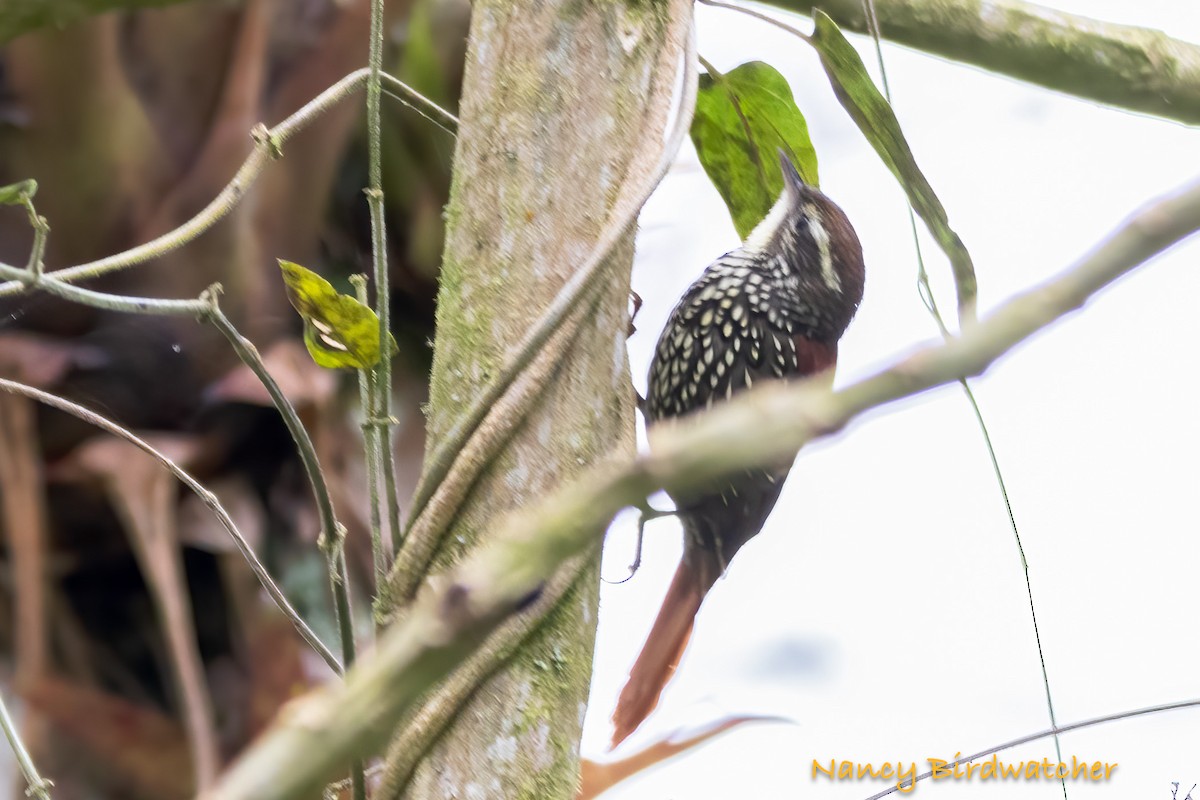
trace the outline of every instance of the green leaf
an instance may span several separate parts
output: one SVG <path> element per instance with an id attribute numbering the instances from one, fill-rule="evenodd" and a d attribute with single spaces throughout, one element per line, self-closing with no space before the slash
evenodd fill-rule
<path id="1" fill-rule="evenodd" d="M 332 369 L 341 368 L 368 369 L 380 361 L 379 321 L 374 311 L 351 296 L 340 293 L 327 281 L 315 273 L 295 263 L 280 259 L 279 263 L 290 301 L 304 321 L 304 341 L 311 356 L 319 366 Z M 395 341 L 391 338 L 391 356 L 399 349 Z"/>
<path id="2" fill-rule="evenodd" d="M 804 117 L 797 107 L 786 78 L 765 62 L 755 61 L 743 64 L 723 75 L 711 69 L 701 76 L 695 114 L 690 133 L 703 167 L 729 209 L 739 236 L 744 239 L 770 209 L 784 188 L 776 152 L 780 148 L 788 154 L 804 180 L 814 186 L 818 185 L 817 162 Z"/>
<path id="3" fill-rule="evenodd" d="M 0 187 L 0 205 L 24 205 L 37 193 L 38 183 L 32 178 Z"/>
<path id="4" fill-rule="evenodd" d="M 917 165 L 892 109 L 871 80 L 859 55 L 830 17 L 818 10 L 814 10 L 815 31 L 810 41 L 817 50 L 838 99 L 901 185 L 916 212 L 923 220 L 951 262 L 957 288 L 960 320 L 973 319 L 977 286 L 972 260 L 960 237 L 950 228 L 945 210 Z"/>

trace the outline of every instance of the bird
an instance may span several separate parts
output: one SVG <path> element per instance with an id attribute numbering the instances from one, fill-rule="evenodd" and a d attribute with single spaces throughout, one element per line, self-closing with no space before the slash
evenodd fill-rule
<path id="1" fill-rule="evenodd" d="M 700 412 L 764 382 L 797 380 L 822 373 L 831 381 L 840 341 L 863 297 L 865 273 L 861 244 L 845 212 L 817 188 L 805 182 L 784 150 L 778 151 L 784 186 L 774 205 L 741 246 L 715 260 L 686 291 L 668 319 L 652 357 L 643 411 L 649 428 Z M 686 495 L 672 497 L 685 536 L 682 558 L 642 651 L 634 663 L 613 714 L 613 748 L 633 733 L 653 710 L 681 658 L 703 599 L 743 545 L 760 532 L 779 496 L 789 468 L 752 470 Z"/>

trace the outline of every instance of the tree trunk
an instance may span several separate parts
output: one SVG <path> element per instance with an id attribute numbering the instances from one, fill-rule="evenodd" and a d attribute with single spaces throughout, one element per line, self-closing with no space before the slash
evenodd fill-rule
<path id="1" fill-rule="evenodd" d="M 428 424 L 430 453 L 595 245 L 630 167 L 645 157 L 646 130 L 662 131 L 671 97 L 657 85 L 675 63 L 669 20 L 681 18 L 680 3 L 623 4 L 619 2 L 519 4 L 482 0 L 474 5 L 440 293 Z M 409 797 L 566 798 L 574 795 L 578 772 L 578 746 L 589 686 L 598 597 L 598 553 L 506 668 L 479 690 L 416 771 L 408 790 Z M 440 571 L 493 529 L 502 511 L 541 496 L 615 448 L 627 456 L 635 449 L 633 397 L 626 358 L 629 276 L 633 249 L 631 236 L 616 249 L 580 323 L 563 325 L 576 333 L 498 456 L 486 464 L 446 536 L 431 571 Z"/>

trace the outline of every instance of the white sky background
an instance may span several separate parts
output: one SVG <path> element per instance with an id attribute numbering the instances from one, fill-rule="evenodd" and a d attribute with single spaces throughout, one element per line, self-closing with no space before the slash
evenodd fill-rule
<path id="1" fill-rule="evenodd" d="M 883 782 L 812 780 L 811 760 L 918 762 L 970 752 L 1049 726 L 1021 565 L 982 439 L 962 391 L 950 387 L 871 415 L 832 441 L 803 450 L 765 532 L 743 550 L 706 601 L 685 660 L 656 713 L 628 749 L 678 727 L 733 713 L 779 714 L 793 722 L 746 726 L 611 792 L 610 798 L 864 798 L 887 787 Z M 1200 410 L 1195 351 L 1200 338 L 1200 240 L 1177 248 L 1106 291 L 1084 310 L 1014 352 L 974 384 L 1002 463 L 1029 564 L 1059 723 L 1200 695 L 1200 640 L 1196 636 L 1200 583 Z M 1068 267 L 1139 206 L 1200 174 L 1200 131 L 1109 109 L 884 44 L 897 113 L 911 147 L 977 264 L 981 313 Z M 787 75 L 817 147 L 823 189 L 849 213 L 863 242 L 868 272 L 865 301 L 841 345 L 839 384 L 862 377 L 937 334 L 916 293 L 914 249 L 901 190 L 835 100 L 812 48 L 773 27 L 731 12 L 698 6 L 699 51 L 721 70 L 760 58 Z M 629 351 L 639 387 L 665 317 L 687 284 L 712 260 L 738 243 L 726 211 L 689 148 L 643 212 L 634 284 L 645 301 Z M 1100 726 L 1061 738 L 1064 756 L 1120 763 L 1111 784 L 1068 783 L 1070 797 L 1170 798 L 1172 781 L 1200 783 L 1200 709 Z M 642 568 L 629 583 L 604 587 L 592 698 L 583 744 L 585 757 L 604 755 L 615 697 L 645 637 L 680 552 L 678 525 L 668 519 L 649 526 Z M 1200 8 L 1186 1 L 1055 0 L 1047 5 L 1112 21 L 1162 28 L 1172 35 L 1200 43 Z M 929 798 L 1061 798 L 1057 781 L 921 783 L 914 794 Z M 610 534 L 604 575 L 619 579 L 631 559 L 634 525 L 628 516 Z M 946 259 L 926 236 L 923 249 L 944 311 L 954 312 Z M 1002 754 L 1006 762 L 1054 755 L 1051 739 Z M 866 38 L 852 37 L 874 75 L 875 57 Z"/>

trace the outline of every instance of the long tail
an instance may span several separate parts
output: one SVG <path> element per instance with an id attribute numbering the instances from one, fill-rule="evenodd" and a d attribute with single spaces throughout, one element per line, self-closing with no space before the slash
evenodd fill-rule
<path id="1" fill-rule="evenodd" d="M 689 639 L 695 617 L 705 596 L 722 571 L 714 554 L 691 547 L 679 565 L 650 633 L 622 691 L 612 718 L 614 725 L 612 747 L 616 746 L 635 731 L 656 706 L 663 690 L 678 665 Z"/>

